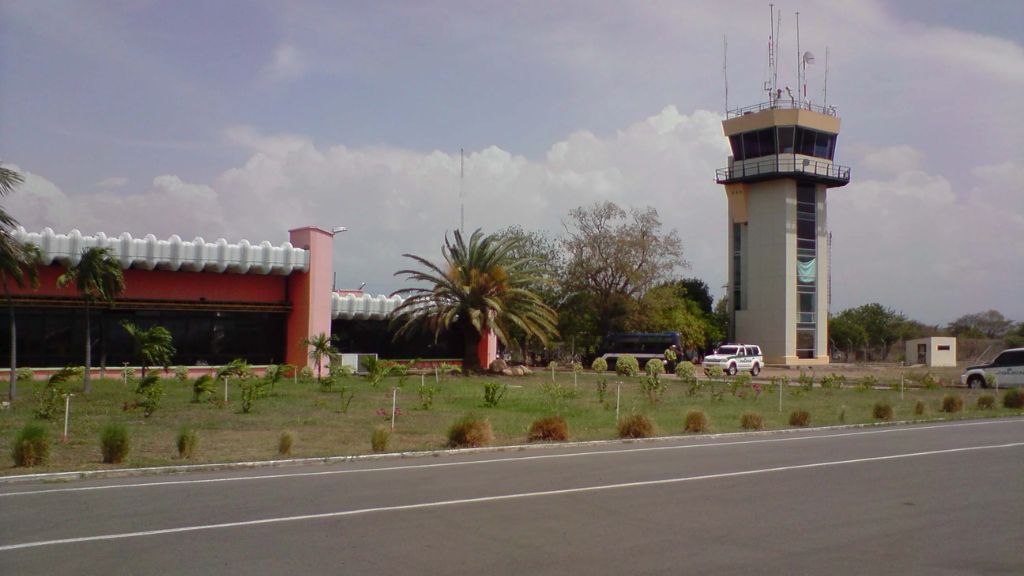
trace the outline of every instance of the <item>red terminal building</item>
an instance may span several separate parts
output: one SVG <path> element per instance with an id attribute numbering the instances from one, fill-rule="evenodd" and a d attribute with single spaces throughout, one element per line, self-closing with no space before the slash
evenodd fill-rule
<path id="1" fill-rule="evenodd" d="M 314 227 L 289 230 L 289 241 L 283 244 L 216 241 L 211 243 L 199 237 L 187 242 L 176 235 L 161 241 L 151 234 L 139 239 L 128 234 L 84 236 L 76 230 L 60 235 L 47 228 L 37 234 L 15 229 L 13 239 L 38 245 L 42 254 L 38 289 L 11 287 L 11 297 L 16 310 L 18 365 L 36 368 L 83 364 L 86 307 L 75 287 L 58 288 L 56 280 L 68 266 L 77 263 L 83 251 L 93 247 L 108 248 L 124 269 L 125 291 L 110 304 L 91 305 L 93 367 L 119 368 L 132 362 L 132 342 L 120 323 L 127 320 L 143 327 L 161 325 L 172 333 L 177 351 L 175 365 L 222 365 L 236 358 L 244 358 L 252 364 L 287 363 L 299 366 L 309 366 L 308 349 L 300 344 L 302 339 L 333 332 L 344 344 L 341 351 L 380 353 L 387 358 L 406 353 L 405 357 L 443 356 L 459 347 L 428 343 L 393 345 L 385 321 L 402 300 L 399 296 L 370 296 L 359 290 L 332 291 L 333 233 Z M 488 366 L 497 351 L 492 334 L 481 343 L 481 365 Z M 0 349 L 10 349 L 10 332 L 7 323 L 0 323 Z"/>

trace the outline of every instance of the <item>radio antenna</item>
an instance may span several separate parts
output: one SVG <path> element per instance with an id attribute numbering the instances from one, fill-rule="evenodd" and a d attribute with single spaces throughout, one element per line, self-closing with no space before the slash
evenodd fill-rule
<path id="1" fill-rule="evenodd" d="M 723 34 L 723 73 L 725 92 L 725 111 L 727 115 L 729 111 L 728 98 L 728 86 L 727 63 L 727 37 Z"/>
<path id="2" fill-rule="evenodd" d="M 825 63 L 824 79 L 823 98 L 823 109 L 828 110 L 827 92 L 827 88 L 829 65 L 829 60 L 830 50 L 828 46 L 826 46 Z"/>

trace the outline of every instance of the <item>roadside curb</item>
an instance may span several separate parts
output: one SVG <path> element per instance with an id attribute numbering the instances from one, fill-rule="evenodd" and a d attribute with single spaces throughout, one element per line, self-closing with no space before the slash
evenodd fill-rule
<path id="1" fill-rule="evenodd" d="M 267 468 L 278 468 L 317 464 L 325 465 L 352 462 L 420 458 L 460 455 L 587 447 L 677 441 L 682 439 L 693 440 L 709 440 L 729 438 L 780 435 L 808 432 L 846 430 L 961 421 L 975 421 L 982 423 L 994 420 L 1011 420 L 1015 418 L 1000 417 L 989 419 L 954 419 L 947 418 L 866 423 L 831 426 L 741 432 L 664 436 L 642 439 L 619 439 L 531 444 L 458 449 L 445 449 L 409 452 L 254 461 L 103 470 L 72 471 L 8 476 L 0 477 L 0 484 L 12 484 L 32 482 L 53 482 L 77 480 L 134 477 Z"/>

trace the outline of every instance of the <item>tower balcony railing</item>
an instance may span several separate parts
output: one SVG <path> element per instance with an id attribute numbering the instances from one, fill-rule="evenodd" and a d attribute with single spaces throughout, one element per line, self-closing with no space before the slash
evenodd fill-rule
<path id="1" fill-rule="evenodd" d="M 751 160 L 735 162 L 729 167 L 716 170 L 716 182 L 720 184 L 759 181 L 791 175 L 825 183 L 831 186 L 842 186 L 850 182 L 850 167 L 833 164 L 832 162 L 797 156 L 785 156 L 777 155 L 758 160 Z"/>
<path id="2" fill-rule="evenodd" d="M 770 109 L 798 109 L 807 110 L 830 116 L 837 116 L 836 106 L 827 106 L 815 105 L 808 102 L 801 102 L 794 99 L 787 99 L 779 98 L 768 102 L 764 102 L 757 104 L 727 111 L 727 119 L 729 119 Z"/>

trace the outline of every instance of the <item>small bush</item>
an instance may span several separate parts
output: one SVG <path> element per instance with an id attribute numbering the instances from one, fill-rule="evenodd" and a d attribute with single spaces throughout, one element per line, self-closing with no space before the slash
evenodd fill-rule
<path id="1" fill-rule="evenodd" d="M 947 413 L 953 413 L 960 412 L 963 408 L 963 398 L 955 395 L 945 395 L 942 401 L 941 411 Z"/>
<path id="2" fill-rule="evenodd" d="M 100 439 L 102 457 L 104 463 L 119 464 L 125 460 L 130 450 L 130 435 L 126 426 L 120 423 L 109 423 L 101 430 Z"/>
<path id="3" fill-rule="evenodd" d="M 883 402 L 877 402 L 873 408 L 873 417 L 877 420 L 891 420 L 893 416 L 893 409 L 890 404 Z"/>
<path id="4" fill-rule="evenodd" d="M 916 416 L 920 416 L 924 414 L 926 409 L 926 405 L 924 401 L 918 400 L 915 404 L 914 412 Z"/>
<path id="5" fill-rule="evenodd" d="M 640 381 L 641 389 L 645 394 L 649 402 L 656 403 L 660 401 L 661 397 L 667 389 L 667 385 L 661 379 L 656 376 L 643 376 Z"/>
<path id="6" fill-rule="evenodd" d="M 11 453 L 15 466 L 30 467 L 45 464 L 48 459 L 50 447 L 49 431 L 45 425 L 35 422 L 31 422 L 22 427 L 14 439 Z"/>
<path id="7" fill-rule="evenodd" d="M 453 448 L 474 447 L 480 447 L 488 445 L 493 439 L 493 433 L 489 422 L 485 419 L 470 415 L 461 419 L 451 426 L 448 431 L 448 446 Z"/>
<path id="8" fill-rule="evenodd" d="M 602 378 L 597 381 L 595 385 L 598 399 L 599 403 L 603 404 L 607 395 L 608 389 L 608 382 L 606 378 Z"/>
<path id="9" fill-rule="evenodd" d="M 618 424 L 618 434 L 620 438 L 647 438 L 655 435 L 655 429 L 653 424 L 649 418 L 642 414 L 633 414 L 620 420 Z"/>
<path id="10" fill-rule="evenodd" d="M 864 377 L 863 377 L 857 386 L 857 390 L 863 392 L 870 391 L 879 384 L 879 380 L 874 376 L 869 375 Z"/>
<path id="11" fill-rule="evenodd" d="M 591 365 L 591 370 L 595 372 L 605 372 L 608 370 L 608 366 L 607 361 L 603 358 L 599 357 L 594 360 Z"/>
<path id="12" fill-rule="evenodd" d="M 798 382 L 801 390 L 809 392 L 813 389 L 814 385 L 814 375 L 801 372 L 798 378 Z"/>
<path id="13" fill-rule="evenodd" d="M 723 379 L 725 375 L 725 371 L 721 367 L 716 365 L 711 367 L 705 371 L 706 375 L 710 378 L 715 380 L 719 380 Z"/>
<path id="14" fill-rule="evenodd" d="M 486 407 L 497 407 L 507 390 L 507 384 L 503 382 L 494 381 L 484 383 L 484 403 Z"/>
<path id="15" fill-rule="evenodd" d="M 810 423 L 810 415 L 808 411 L 804 410 L 795 410 L 790 414 L 789 423 L 791 426 L 802 427 L 807 427 Z"/>
<path id="16" fill-rule="evenodd" d="M 193 392 L 192 403 L 200 403 L 205 398 L 212 398 L 214 393 L 214 386 L 215 384 L 211 375 L 207 374 L 203 374 L 196 379 L 193 384 Z"/>
<path id="17" fill-rule="evenodd" d="M 391 431 L 388 426 L 379 425 L 374 428 L 371 437 L 371 446 L 374 453 L 382 453 L 387 451 L 391 436 Z"/>
<path id="18" fill-rule="evenodd" d="M 187 426 L 183 426 L 177 435 L 176 444 L 178 452 L 180 458 L 185 459 L 191 459 L 198 445 L 199 436 L 197 431 Z"/>
<path id="19" fill-rule="evenodd" d="M 663 361 L 659 359 L 655 358 L 649 360 L 645 365 L 645 372 L 650 376 L 659 376 L 665 373 L 665 365 Z"/>
<path id="20" fill-rule="evenodd" d="M 176 366 L 173 370 L 175 379 L 181 382 L 187 382 L 189 378 L 188 368 L 185 366 Z"/>
<path id="21" fill-rule="evenodd" d="M 149 374 L 138 383 L 135 392 L 137 399 L 134 404 L 142 408 L 145 417 L 151 416 L 156 410 L 164 393 L 162 385 L 159 376 L 155 374 Z"/>
<path id="22" fill-rule="evenodd" d="M 532 423 L 528 433 L 528 442 L 543 441 L 564 441 L 568 440 L 568 423 L 560 416 L 556 415 L 542 418 L 536 420 Z"/>
<path id="23" fill-rule="evenodd" d="M 16 380 L 19 382 L 29 382 L 34 380 L 34 373 L 32 369 L 28 367 L 21 367 L 16 370 Z"/>
<path id="24" fill-rule="evenodd" d="M 618 357 L 615 368 L 616 369 L 616 373 L 622 376 L 635 376 L 639 374 L 639 365 L 637 360 L 633 355 L 625 354 Z"/>
<path id="25" fill-rule="evenodd" d="M 299 374 L 299 378 L 303 380 L 309 380 L 313 379 L 314 375 L 313 369 L 309 366 L 305 366 L 300 369 Z"/>
<path id="26" fill-rule="evenodd" d="M 759 413 L 751 412 L 747 412 L 741 415 L 741 427 L 745 430 L 761 430 L 764 426 L 763 418 Z"/>
<path id="27" fill-rule="evenodd" d="M 278 454 L 282 456 L 289 456 L 291 453 L 295 438 L 294 432 L 288 431 L 284 431 L 279 435 L 278 446 Z"/>
<path id="28" fill-rule="evenodd" d="M 433 406 L 435 394 L 441 389 L 437 386 L 432 384 L 429 384 L 424 381 L 418 388 L 418 394 L 421 408 L 424 410 L 430 410 Z"/>
<path id="29" fill-rule="evenodd" d="M 696 378 L 696 372 L 694 364 L 689 361 L 682 361 L 677 364 L 675 368 L 675 374 L 678 378 L 686 383 L 688 383 Z"/>
<path id="30" fill-rule="evenodd" d="M 702 411 L 691 411 L 686 414 L 684 425 L 684 432 L 693 433 L 702 433 L 708 431 L 709 423 L 707 415 Z"/>
<path id="31" fill-rule="evenodd" d="M 1010 409 L 1019 409 L 1024 408 L 1024 390 L 1016 389 L 1011 389 L 1006 392 L 1003 397 L 1003 407 Z"/>
<path id="32" fill-rule="evenodd" d="M 995 404 L 995 398 L 991 395 L 983 395 L 978 397 L 976 405 L 979 410 L 989 410 L 993 408 Z"/>

